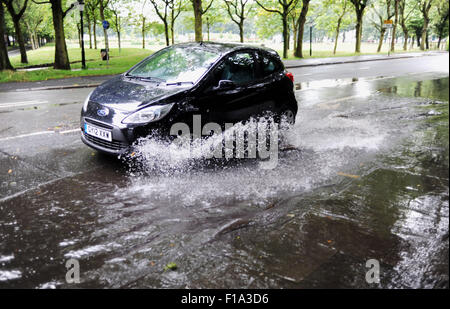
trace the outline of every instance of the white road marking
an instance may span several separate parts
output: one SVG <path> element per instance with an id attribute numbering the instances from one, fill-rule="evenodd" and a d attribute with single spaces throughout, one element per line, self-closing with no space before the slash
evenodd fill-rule
<path id="1" fill-rule="evenodd" d="M 67 134 L 80 131 L 80 128 L 76 128 L 78 129 L 74 129 L 63 131 L 58 132 L 61 134 Z"/>
<path id="2" fill-rule="evenodd" d="M 368 70 L 371 68 L 369 67 L 362 67 L 358 69 L 362 70 Z"/>
<path id="3" fill-rule="evenodd" d="M 47 104 L 51 102 L 45 101 L 39 101 L 33 100 L 31 101 L 12 102 L 5 103 L 1 103 L 0 106 L 0 108 L 21 107 L 21 106 L 34 105 Z"/>
<path id="4" fill-rule="evenodd" d="M 12 137 L 1 138 L 0 141 L 4 141 L 14 139 L 26 137 L 41 135 L 49 134 L 53 134 L 56 132 L 54 131 L 39 131 L 41 132 L 36 132 L 32 133 L 24 134 Z"/>
<path id="5" fill-rule="evenodd" d="M 42 135 L 59 133 L 60 134 L 68 134 L 76 132 L 79 132 L 80 130 L 78 127 L 77 129 L 73 129 L 62 131 L 42 131 L 24 134 L 19 135 L 10 137 L 0 138 L 0 142 L 10 140 L 22 138 L 29 137 Z"/>

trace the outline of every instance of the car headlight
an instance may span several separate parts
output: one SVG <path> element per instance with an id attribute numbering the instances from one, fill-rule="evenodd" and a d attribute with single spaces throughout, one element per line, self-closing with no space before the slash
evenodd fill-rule
<path id="1" fill-rule="evenodd" d="M 83 111 L 86 112 L 87 110 L 88 104 L 91 96 L 93 92 L 93 90 L 87 97 L 83 105 Z"/>
<path id="2" fill-rule="evenodd" d="M 142 124 L 159 120 L 169 113 L 174 103 L 170 104 L 152 106 L 138 111 L 126 117 L 121 123 L 128 124 Z"/>

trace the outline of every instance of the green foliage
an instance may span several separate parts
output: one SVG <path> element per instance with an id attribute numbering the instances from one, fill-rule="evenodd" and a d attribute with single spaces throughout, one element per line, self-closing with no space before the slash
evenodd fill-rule
<path id="1" fill-rule="evenodd" d="M 316 11 L 317 17 L 315 20 L 315 24 L 317 29 L 324 30 L 330 36 L 334 36 L 335 34 L 339 19 L 341 18 L 340 25 L 341 29 L 345 29 L 351 25 L 355 19 L 354 14 L 351 3 L 347 0 L 320 0 L 320 6 L 318 6 Z"/>
<path id="2" fill-rule="evenodd" d="M 449 4 L 448 0 L 437 0 L 434 9 L 431 13 L 432 28 L 433 33 L 439 37 L 443 38 L 449 35 Z"/>
<path id="3" fill-rule="evenodd" d="M 259 8 L 256 15 L 256 21 L 255 25 L 257 29 L 257 37 L 264 39 L 270 39 L 274 36 L 282 33 L 282 23 L 280 17 L 276 14 L 271 13 L 263 10 L 264 9 Z"/>

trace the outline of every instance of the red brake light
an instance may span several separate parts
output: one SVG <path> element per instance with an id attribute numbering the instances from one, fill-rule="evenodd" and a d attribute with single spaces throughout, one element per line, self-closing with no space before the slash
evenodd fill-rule
<path id="1" fill-rule="evenodd" d="M 287 72 L 286 75 L 293 83 L 294 81 L 294 76 L 291 72 Z"/>

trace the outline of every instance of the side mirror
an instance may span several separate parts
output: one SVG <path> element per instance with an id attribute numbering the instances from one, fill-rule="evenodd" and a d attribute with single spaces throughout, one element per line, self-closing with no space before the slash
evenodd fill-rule
<path id="1" fill-rule="evenodd" d="M 221 90 L 228 90 L 236 88 L 236 84 L 233 81 L 229 80 L 220 80 L 216 89 Z"/>

